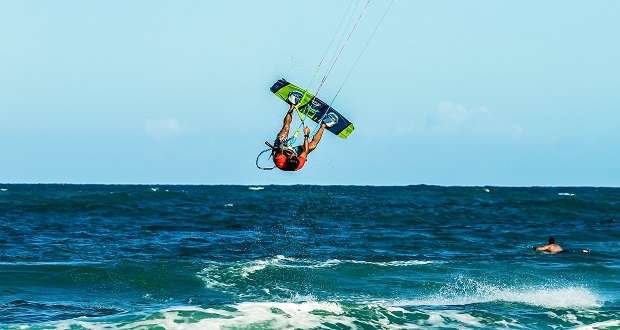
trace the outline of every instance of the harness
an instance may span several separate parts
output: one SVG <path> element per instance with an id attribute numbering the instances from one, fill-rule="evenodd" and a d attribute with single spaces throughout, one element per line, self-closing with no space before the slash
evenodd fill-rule
<path id="1" fill-rule="evenodd" d="M 260 156 L 263 154 L 270 151 L 271 152 L 268 158 L 268 159 L 272 158 L 275 153 L 275 151 L 278 149 L 273 146 L 267 141 L 265 141 L 265 144 L 270 148 L 264 150 L 260 153 L 259 154 L 256 159 L 256 165 L 259 169 L 266 170 L 271 170 L 275 168 L 276 167 L 275 165 L 272 167 L 262 167 L 258 164 Z"/>
<path id="2" fill-rule="evenodd" d="M 259 169 L 266 170 L 271 170 L 277 167 L 276 166 L 270 167 L 262 167 L 258 164 L 260 156 L 266 152 L 270 152 L 268 159 L 272 158 L 276 152 L 279 148 L 279 146 L 273 146 L 272 144 L 265 140 L 265 144 L 270 148 L 264 150 L 257 156 L 256 161 L 256 165 Z M 287 155 L 293 155 L 298 156 L 295 148 L 288 145 L 291 139 L 290 138 L 282 143 L 283 151 L 284 155 L 289 156 Z M 277 145 L 280 143 L 275 143 Z"/>

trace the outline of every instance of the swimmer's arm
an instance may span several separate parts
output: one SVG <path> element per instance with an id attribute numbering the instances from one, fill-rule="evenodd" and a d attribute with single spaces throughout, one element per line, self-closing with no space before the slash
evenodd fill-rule
<path id="1" fill-rule="evenodd" d="M 544 251 L 549 250 L 550 245 L 546 245 L 546 246 L 537 247 L 533 246 L 532 247 L 534 250 L 539 251 Z"/>

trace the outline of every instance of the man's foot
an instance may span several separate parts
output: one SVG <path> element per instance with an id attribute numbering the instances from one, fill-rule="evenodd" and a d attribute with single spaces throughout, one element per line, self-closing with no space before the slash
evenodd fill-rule
<path id="1" fill-rule="evenodd" d="M 288 96 L 288 100 L 290 104 L 294 105 L 298 104 L 301 99 L 303 96 L 303 94 L 302 94 L 297 91 L 291 91 Z"/>
<path id="2" fill-rule="evenodd" d="M 329 128 L 335 125 L 338 121 L 338 117 L 332 113 L 328 113 L 323 119 L 322 122 Z"/>

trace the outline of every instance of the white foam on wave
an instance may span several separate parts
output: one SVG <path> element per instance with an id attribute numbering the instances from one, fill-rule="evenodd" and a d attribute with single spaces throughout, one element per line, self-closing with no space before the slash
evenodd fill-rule
<path id="1" fill-rule="evenodd" d="M 234 282 L 238 279 L 246 279 L 252 274 L 265 269 L 268 267 L 280 264 L 282 260 L 290 259 L 278 254 L 277 256 L 265 259 L 237 262 L 227 262 L 223 263 L 213 262 L 209 263 L 198 275 L 204 282 L 207 288 L 229 288 L 234 286 Z"/>
<path id="2" fill-rule="evenodd" d="M 330 268 L 338 265 L 351 264 L 373 265 L 383 267 L 402 267 L 433 264 L 432 261 L 409 260 L 403 261 L 397 261 L 381 262 L 357 260 L 347 260 L 331 259 L 324 261 L 291 258 L 279 256 L 281 258 L 277 261 L 284 261 L 286 262 L 276 264 L 281 267 L 300 268 Z"/>
<path id="3" fill-rule="evenodd" d="M 339 302 L 321 302 L 312 300 L 301 302 L 243 302 L 221 308 L 205 308 L 190 306 L 172 307 L 147 316 L 142 319 L 126 324 L 126 328 L 130 329 L 157 326 L 169 329 L 184 329 L 188 330 L 201 329 L 315 329 L 337 328 L 342 329 L 359 329 L 361 324 L 369 328 L 389 329 L 418 328 L 424 328 L 442 326 L 481 326 L 485 324 L 482 318 L 461 312 L 443 311 L 432 312 L 427 315 L 431 318 L 424 317 L 404 323 L 395 323 L 390 319 L 395 318 L 403 319 L 403 315 L 413 313 L 404 309 L 393 307 L 387 309 L 374 305 L 361 305 L 353 308 L 358 312 L 351 313 L 350 307 L 345 309 Z M 92 329 L 92 323 L 86 323 L 85 327 Z M 412 312 L 417 316 L 423 312 Z"/>
<path id="4" fill-rule="evenodd" d="M 277 302 L 245 302 L 229 306 L 223 309 L 205 308 L 190 306 L 172 307 L 144 317 L 120 327 L 130 329 L 155 327 L 169 329 L 184 329 L 188 330 L 201 329 L 241 328 L 272 329 L 306 329 L 323 327 L 323 323 L 337 324 L 341 327 L 348 328 L 355 328 L 354 318 L 343 316 L 343 310 L 338 303 L 309 301 L 301 303 Z M 81 322 L 73 320 L 70 324 L 78 324 L 89 329 L 100 329 L 109 328 L 110 323 Z"/>
<path id="5" fill-rule="evenodd" d="M 503 301 L 522 303 L 549 308 L 571 308 L 598 307 L 602 306 L 602 299 L 598 295 L 587 289 L 582 287 L 567 287 L 563 288 L 533 288 L 520 291 L 509 290 L 506 292 L 502 293 Z"/>
<path id="6" fill-rule="evenodd" d="M 442 288 L 439 293 L 425 298 L 401 301 L 395 305 L 434 306 L 452 306 L 501 301 L 512 303 L 518 303 L 547 308 L 589 308 L 602 306 L 603 300 L 599 295 L 586 288 L 578 286 L 540 286 L 518 287 L 497 286 L 470 279 L 459 277 L 454 282 Z"/>
<path id="7" fill-rule="evenodd" d="M 256 260 L 248 262 L 246 265 L 242 265 L 240 269 L 241 271 L 241 276 L 247 278 L 251 274 L 261 270 L 263 270 L 269 266 L 279 265 L 283 260 L 293 260 L 290 258 L 288 258 L 282 255 L 278 255 L 274 257 L 262 260 Z"/>
<path id="8" fill-rule="evenodd" d="M 263 187 L 258 186 L 256 187 L 249 187 L 250 190 L 255 190 L 255 191 L 259 190 L 263 190 L 265 188 Z"/>
<path id="9" fill-rule="evenodd" d="M 446 308 L 425 310 L 403 308 L 394 306 L 386 307 L 375 303 L 351 305 L 330 301 L 322 302 L 313 300 L 298 302 L 291 301 L 279 302 L 266 301 L 260 302 L 243 302 L 219 306 L 176 306 L 144 313 L 130 313 L 94 318 L 81 318 L 54 322 L 45 325 L 49 328 L 65 329 L 81 327 L 87 329 L 145 329 L 154 328 L 194 330 L 199 329 L 322 329 L 330 328 L 349 329 L 369 328 L 388 329 L 411 329 L 444 328 L 466 329 L 475 328 L 523 328 L 524 324 L 519 318 L 507 317 L 501 319 L 491 318 L 480 313 L 473 313 L 463 310 Z M 615 328 L 620 322 L 615 320 L 598 322 L 588 325 L 583 323 L 593 318 L 588 316 L 594 311 L 584 311 L 584 316 L 578 312 L 556 313 L 552 310 L 546 313 L 549 318 L 561 320 L 561 324 L 570 324 L 578 329 L 602 329 Z"/>
<path id="10" fill-rule="evenodd" d="M 279 268 L 298 269 L 327 269 L 347 264 L 354 265 L 359 264 L 368 265 L 372 265 L 380 267 L 403 267 L 425 265 L 431 264 L 432 262 L 415 260 L 403 261 L 375 262 L 331 259 L 323 261 L 293 258 L 282 255 L 275 255 L 277 256 L 262 259 L 231 262 L 209 262 L 197 275 L 205 284 L 205 288 L 228 291 L 236 291 L 235 288 L 239 285 L 256 285 L 254 274 L 270 269 L 271 270 Z M 260 288 L 261 291 L 269 295 L 288 294 L 296 294 L 289 289 L 277 286 L 267 288 Z"/>
<path id="11" fill-rule="evenodd" d="M 264 270 L 269 267 L 290 268 L 306 268 L 310 269 L 329 268 L 345 264 L 354 264 L 373 265 L 381 267 L 406 267 L 432 264 L 434 262 L 416 260 L 379 262 L 331 259 L 323 261 L 293 258 L 281 255 L 262 259 L 248 261 L 219 263 L 213 262 L 206 266 L 199 275 L 204 279 L 208 287 L 229 286 L 227 285 L 219 285 L 218 277 L 238 277 L 247 278 L 257 272 Z"/>
<path id="12" fill-rule="evenodd" d="M 404 267 L 422 265 L 426 265 L 431 264 L 434 262 L 430 261 L 408 260 L 410 261 L 401 261 L 379 262 L 357 261 L 350 261 L 353 263 L 370 265 L 374 265 L 382 267 Z"/>
<path id="13" fill-rule="evenodd" d="M 429 312 L 429 318 L 427 322 L 429 326 L 436 327 L 452 327 L 456 324 L 461 324 L 459 325 L 479 328 L 484 328 L 483 319 L 472 315 L 460 312 L 445 310 L 447 311 L 435 312 Z"/>
<path id="14" fill-rule="evenodd" d="M 323 261 L 303 259 L 299 259 L 282 255 L 276 255 L 276 256 L 263 259 L 229 263 L 219 263 L 219 268 L 223 267 L 230 268 L 235 268 L 239 270 L 241 276 L 246 277 L 258 271 L 263 270 L 270 266 L 286 268 L 328 268 L 344 264 L 356 264 L 373 265 L 383 267 L 402 267 L 433 264 L 432 261 L 411 260 L 403 261 L 375 262 L 369 261 L 347 260 L 331 259 Z M 207 270 L 214 267 L 208 267 L 204 270 Z M 212 263 L 212 265 L 217 265 L 217 263 Z"/>
<path id="15" fill-rule="evenodd" d="M 619 329 L 620 327 L 620 320 L 612 320 L 610 321 L 598 322 L 588 325 L 583 325 L 573 328 L 576 330 L 582 330 L 603 329 Z"/>
<path id="16" fill-rule="evenodd" d="M 88 318 L 60 321 L 53 324 L 59 329 L 75 328 L 77 326 L 87 329 L 143 329 L 154 328 L 194 330 L 203 329 L 324 329 L 330 328 L 347 329 L 372 328 L 384 329 L 469 328 L 483 328 L 489 326 L 489 319 L 482 316 L 455 310 L 423 311 L 411 311 L 397 307 L 384 307 L 374 304 L 343 307 L 340 303 L 334 302 L 305 301 L 300 303 L 292 302 L 245 302 L 219 307 L 177 306 L 140 315 L 134 314 L 96 318 Z M 495 320 L 492 326 L 519 327 L 518 321 Z"/>

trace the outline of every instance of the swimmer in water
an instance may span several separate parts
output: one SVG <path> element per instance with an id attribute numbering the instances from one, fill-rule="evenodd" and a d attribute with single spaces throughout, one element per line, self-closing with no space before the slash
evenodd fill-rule
<path id="1" fill-rule="evenodd" d="M 536 251 L 546 251 L 552 254 L 555 254 L 563 252 L 569 252 L 567 251 L 562 249 L 559 245 L 555 244 L 555 240 L 552 236 L 548 241 L 548 245 L 543 246 L 539 247 L 532 246 L 532 249 Z"/>

